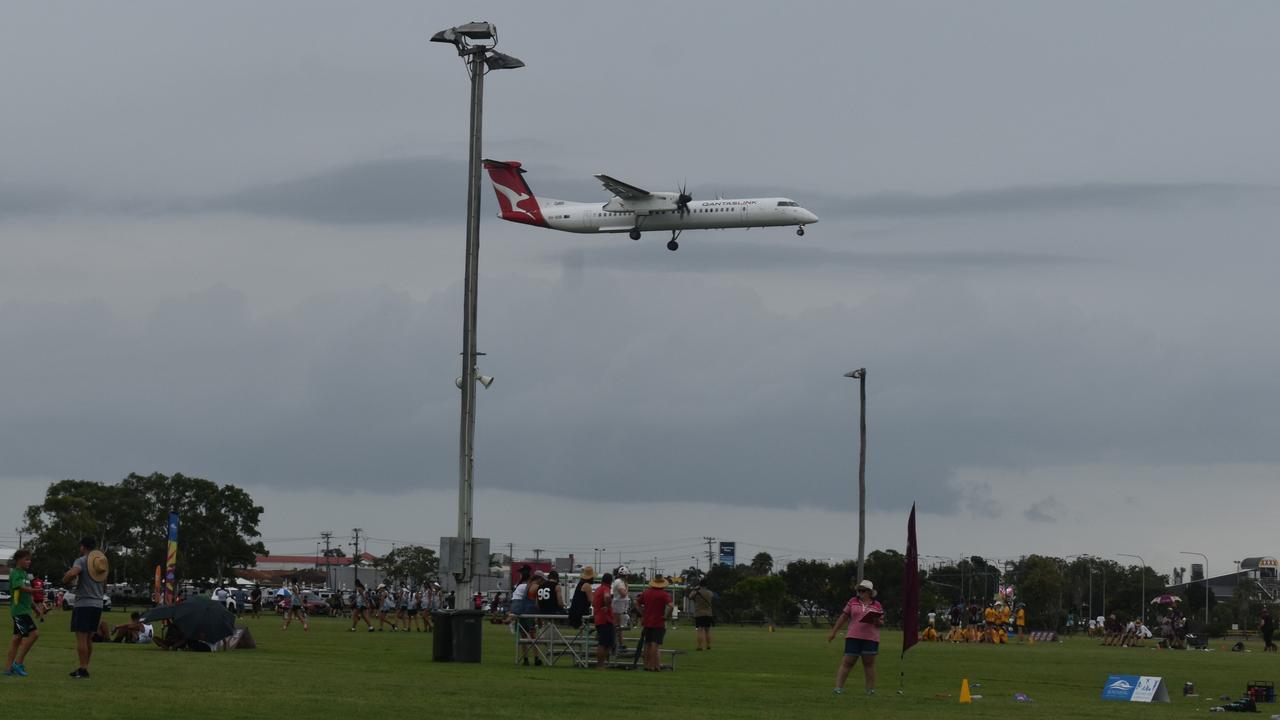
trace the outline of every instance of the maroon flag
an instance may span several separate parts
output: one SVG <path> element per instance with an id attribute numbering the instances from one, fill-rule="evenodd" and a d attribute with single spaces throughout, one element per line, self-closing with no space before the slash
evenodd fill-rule
<path id="1" fill-rule="evenodd" d="M 907 650 L 918 642 L 919 631 L 918 627 L 920 596 L 920 587 L 916 531 L 916 509 L 913 503 L 908 523 L 908 537 L 902 584 L 903 640 L 902 652 L 904 656 Z"/>

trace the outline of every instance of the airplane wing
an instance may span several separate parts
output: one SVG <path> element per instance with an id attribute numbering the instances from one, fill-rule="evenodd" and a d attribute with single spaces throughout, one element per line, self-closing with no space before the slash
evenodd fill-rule
<path id="1" fill-rule="evenodd" d="M 638 199 L 649 196 L 650 192 L 618 180 L 606 175 L 600 174 L 595 176 L 603 185 L 607 190 L 624 199 Z"/>

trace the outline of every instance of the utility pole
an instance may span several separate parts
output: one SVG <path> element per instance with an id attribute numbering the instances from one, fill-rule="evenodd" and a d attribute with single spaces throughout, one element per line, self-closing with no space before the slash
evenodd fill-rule
<path id="1" fill-rule="evenodd" d="M 354 580 L 358 582 L 358 565 L 360 558 L 360 550 L 359 541 L 362 528 L 352 528 L 353 542 L 353 555 L 352 564 Z"/>
<path id="2" fill-rule="evenodd" d="M 865 389 L 866 375 L 866 368 L 861 368 L 845 374 L 848 378 L 858 379 L 860 386 L 860 443 L 859 466 L 859 529 L 857 575 L 857 582 L 861 583 L 864 578 L 865 516 L 865 498 L 866 492 L 865 477 L 866 443 L 867 428 L 866 419 L 866 393 Z"/>
<path id="3" fill-rule="evenodd" d="M 19 549 L 23 548 L 23 535 L 22 528 L 14 528 L 17 534 L 18 540 L 18 547 Z"/>
<path id="4" fill-rule="evenodd" d="M 508 555 L 509 563 L 514 564 L 514 543 L 508 543 L 509 550 Z"/>
<path id="5" fill-rule="evenodd" d="M 533 548 L 533 552 L 535 553 L 535 561 L 540 561 L 540 556 L 544 549 L 540 548 Z"/>
<path id="6" fill-rule="evenodd" d="M 716 538 L 708 536 L 703 536 L 703 540 L 707 543 L 708 548 L 707 552 L 708 562 L 708 573 L 710 572 L 714 565 L 713 543 L 715 542 Z"/>
<path id="7" fill-rule="evenodd" d="M 325 544 L 325 555 L 324 553 L 326 568 L 326 583 L 329 588 L 333 590 L 332 563 L 330 557 L 330 543 L 333 533 L 330 531 L 322 531 L 321 535 Z"/>

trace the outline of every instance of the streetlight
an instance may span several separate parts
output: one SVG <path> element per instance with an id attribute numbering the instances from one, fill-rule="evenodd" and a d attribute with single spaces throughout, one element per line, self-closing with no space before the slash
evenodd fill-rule
<path id="1" fill-rule="evenodd" d="M 860 445 L 859 468 L 859 534 L 858 549 L 857 582 L 861 583 L 864 576 L 865 516 L 865 471 L 866 449 L 866 394 L 865 390 L 866 368 L 861 368 L 847 373 L 843 377 L 858 379 L 860 386 Z"/>
<path id="2" fill-rule="evenodd" d="M 1118 556 L 1131 557 L 1138 559 L 1142 565 L 1141 580 L 1141 605 L 1140 609 L 1141 619 L 1145 626 L 1145 607 L 1147 602 L 1145 588 L 1145 577 L 1146 565 L 1141 556 L 1134 554 L 1117 553 Z"/>
<path id="3" fill-rule="evenodd" d="M 466 244 L 464 282 L 463 356 L 461 386 L 458 528 L 461 562 L 460 572 L 455 572 L 457 597 L 471 597 L 471 583 L 473 507 L 473 475 L 475 416 L 475 383 L 478 379 L 487 387 L 492 378 L 486 384 L 476 373 L 476 336 L 482 120 L 484 75 L 490 70 L 519 68 L 525 65 L 520 60 L 496 51 L 497 29 L 491 22 L 472 22 L 441 31 L 432 36 L 431 41 L 452 44 L 465 63 L 471 80 Z"/>
<path id="4" fill-rule="evenodd" d="M 1101 574 L 1100 571 L 1090 566 L 1089 573 L 1089 604 L 1088 602 L 1091 617 L 1095 607 L 1092 604 L 1092 579 L 1095 574 Z"/>
<path id="5" fill-rule="evenodd" d="M 1209 580 L 1207 556 L 1201 553 L 1196 552 L 1180 551 L 1180 554 L 1194 555 L 1200 557 L 1204 560 L 1203 573 L 1203 580 L 1205 587 L 1205 611 L 1206 633 L 1209 622 L 1209 593 L 1210 593 L 1208 580 Z"/>

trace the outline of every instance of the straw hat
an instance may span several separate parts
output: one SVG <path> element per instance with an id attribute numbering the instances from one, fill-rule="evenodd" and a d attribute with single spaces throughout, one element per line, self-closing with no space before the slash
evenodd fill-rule
<path id="1" fill-rule="evenodd" d="M 659 589 L 665 589 L 669 584 L 666 578 L 660 575 L 656 575 L 649 583 L 649 587 Z"/>
<path id="2" fill-rule="evenodd" d="M 868 579 L 864 579 L 856 586 L 856 590 L 866 589 L 870 591 L 873 598 L 877 595 L 877 591 L 875 590 L 872 582 Z"/>
<path id="3" fill-rule="evenodd" d="M 101 583 L 107 578 L 109 570 L 108 560 L 104 553 L 96 549 L 89 552 L 86 560 L 86 564 L 90 578 L 95 582 Z"/>
<path id="4" fill-rule="evenodd" d="M 590 580 L 596 578 L 596 572 L 592 566 L 588 565 L 589 566 L 584 566 L 579 575 L 580 579 L 585 580 Z"/>

